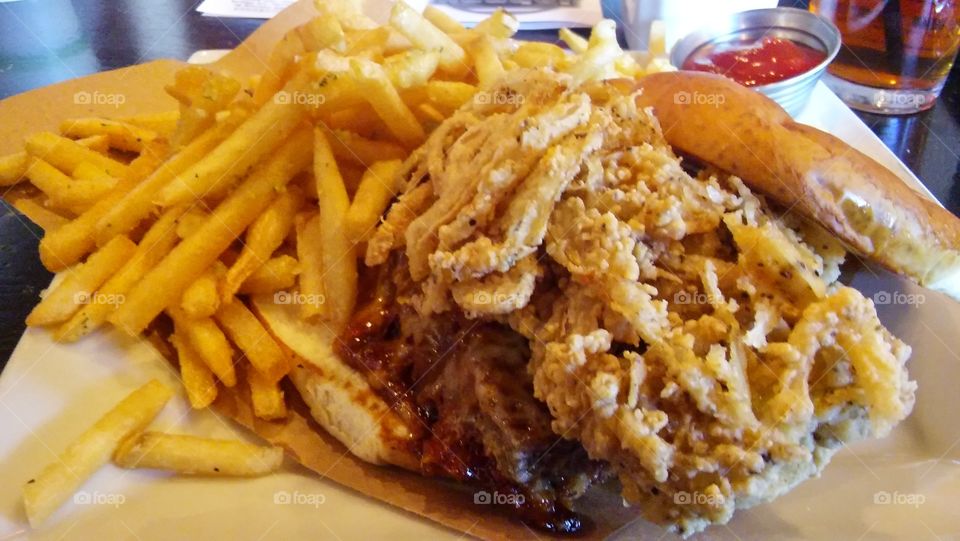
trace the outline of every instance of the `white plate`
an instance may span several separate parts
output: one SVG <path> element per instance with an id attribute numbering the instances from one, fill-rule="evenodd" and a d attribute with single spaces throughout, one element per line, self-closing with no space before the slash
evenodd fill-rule
<path id="1" fill-rule="evenodd" d="M 122 470 L 109 465 L 84 484 L 79 495 L 61 509 L 41 530 L 30 531 L 25 524 L 19 488 L 116 401 L 153 376 L 176 384 L 175 376 L 165 361 L 145 343 L 126 339 L 115 332 L 97 334 L 72 346 L 56 345 L 45 330 L 30 329 L 25 333 L 0 377 L 0 539 L 283 539 L 454 539 L 460 535 L 328 482 L 291 463 L 281 473 L 252 481 L 172 477 L 151 472 Z M 911 539 L 960 537 L 960 428 L 956 418 L 960 403 L 956 382 L 960 381 L 960 306 L 938 294 L 926 292 L 889 274 L 864 270 L 852 282 L 864 293 L 893 301 L 877 308 L 889 329 L 915 348 L 909 370 L 920 386 L 915 413 L 884 441 L 860 443 L 840 452 L 820 479 L 808 481 L 776 502 L 738 513 L 731 523 L 699 535 L 704 539 Z M 821 84 L 799 120 L 834 134 L 896 172 L 906 183 L 927 194 L 922 185 L 850 110 Z M 157 428 L 216 436 L 247 438 L 243 430 L 211 413 L 191 411 L 182 396 L 159 417 Z M 661 529 L 638 520 L 617 534 L 616 538 L 661 537 Z"/>
<path id="2" fill-rule="evenodd" d="M 231 51 L 230 49 L 208 49 L 206 50 L 199 50 L 194 52 L 187 60 L 188 63 L 193 64 L 207 64 L 215 62 L 223 57 Z"/>

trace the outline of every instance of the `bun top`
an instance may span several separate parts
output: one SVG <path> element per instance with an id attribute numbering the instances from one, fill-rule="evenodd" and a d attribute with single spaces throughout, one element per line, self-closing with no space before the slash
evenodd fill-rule
<path id="1" fill-rule="evenodd" d="M 718 75 L 685 72 L 651 74 L 639 81 L 638 105 L 652 108 L 661 124 L 664 136 L 675 150 L 741 177 L 747 185 L 787 210 L 795 210 L 829 230 L 854 251 L 927 287 L 960 299 L 960 221 L 952 213 L 907 186 L 900 178 L 867 156 L 832 135 L 793 121 L 787 113 L 771 99 Z"/>

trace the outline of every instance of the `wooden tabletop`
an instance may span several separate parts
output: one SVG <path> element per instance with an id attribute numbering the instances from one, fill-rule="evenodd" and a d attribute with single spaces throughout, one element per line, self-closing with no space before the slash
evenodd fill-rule
<path id="1" fill-rule="evenodd" d="M 261 20 L 205 17 L 194 11 L 198 1 L 176 0 L 154 2 L 139 0 L 23 0 L 0 3 L 0 98 L 71 78 L 160 58 L 187 59 L 195 50 L 233 48 L 261 24 Z M 939 102 L 932 110 L 912 116 L 893 117 L 865 114 L 857 114 L 952 212 L 960 213 L 960 71 L 955 67 Z M 23 320 L 52 276 L 40 265 L 37 255 L 37 243 L 43 232 L 5 205 L 0 208 L 0 369 L 5 364 L 24 329 Z M 553 39 L 554 32 L 521 33 L 523 39 Z M 605 11 L 616 10 L 617 0 L 604 0 Z M 793 5 L 802 0 L 780 2 Z"/>

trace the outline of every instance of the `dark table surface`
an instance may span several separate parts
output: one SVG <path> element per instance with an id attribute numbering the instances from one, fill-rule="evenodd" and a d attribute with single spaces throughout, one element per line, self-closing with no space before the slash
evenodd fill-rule
<path id="1" fill-rule="evenodd" d="M 18 2 L 0 3 L 0 98 L 66 79 L 160 58 L 187 59 L 195 50 L 233 48 L 261 24 L 260 20 L 203 17 L 195 11 L 198 0 L 23 0 Z M 955 213 L 960 213 L 960 71 L 956 66 L 937 105 L 931 110 L 912 116 L 890 117 L 861 113 L 857 114 L 921 180 L 944 205 Z M 4 205 L 0 209 L 0 369 L 4 366 L 24 329 L 23 321 L 51 277 L 37 259 L 37 244 L 42 231 Z M 520 35 L 527 39 L 554 39 L 554 32 L 534 32 Z M 608 15 L 617 16 L 618 9 L 604 0 Z M 781 4 L 803 4 L 802 0 L 785 1 Z"/>

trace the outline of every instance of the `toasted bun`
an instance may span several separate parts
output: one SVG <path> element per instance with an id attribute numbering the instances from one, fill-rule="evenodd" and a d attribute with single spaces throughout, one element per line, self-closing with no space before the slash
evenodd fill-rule
<path id="1" fill-rule="evenodd" d="M 347 447 L 350 452 L 362 460 L 376 464 L 392 464 L 414 470 L 418 469 L 418 461 L 411 451 L 411 432 L 385 401 L 372 390 L 364 377 L 342 361 L 332 348 L 336 335 L 329 327 L 321 324 L 311 324 L 300 319 L 296 305 L 275 303 L 272 296 L 257 296 L 252 299 L 253 309 L 275 338 L 287 348 L 295 363 L 290 373 L 290 378 L 308 406 L 315 421 Z"/>
<path id="2" fill-rule="evenodd" d="M 673 72 L 646 76 L 637 83 L 643 91 L 637 103 L 652 107 L 667 140 L 675 149 L 742 178 L 747 185 L 787 209 L 794 209 L 825 227 L 848 245 L 850 249 L 914 280 L 924 286 L 960 298 L 960 220 L 944 208 L 908 187 L 893 173 L 840 140 L 820 130 L 797 123 L 773 100 L 721 76 L 701 73 Z"/>

